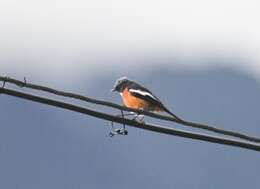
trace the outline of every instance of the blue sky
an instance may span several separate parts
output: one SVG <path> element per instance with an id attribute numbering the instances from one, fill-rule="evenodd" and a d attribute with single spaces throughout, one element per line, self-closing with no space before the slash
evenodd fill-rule
<path id="1" fill-rule="evenodd" d="M 243 188 L 248 187 L 255 188 L 259 187 L 259 169 L 258 162 L 260 157 L 259 153 L 246 150 L 159 134 L 128 127 L 129 135 L 125 137 L 116 137 L 112 138 L 108 136 L 110 123 L 83 115 L 2 95 L 0 99 L 1 106 L 0 149 L 1 180 L 0 187 L 5 188 L 100 188 L 106 187 L 113 188 L 126 188 L 143 187 L 156 188 L 160 187 L 167 188 L 214 188 L 218 187 L 225 188 Z M 259 137 L 259 103 L 258 98 L 260 91 L 257 81 L 246 75 L 225 69 L 217 69 L 198 72 L 178 72 L 170 71 L 166 68 L 156 69 L 150 76 L 130 75 L 135 79 L 151 89 L 178 115 L 186 119 L 211 124 L 221 128 L 238 131 Z M 120 103 L 119 95 L 108 92 L 113 84 L 115 76 L 107 76 L 95 80 L 95 84 L 88 91 L 84 88 L 87 81 L 77 83 L 70 89 L 81 90 L 85 94 L 101 99 L 109 100 Z M 159 123 L 178 128 L 182 126 L 165 122 Z M 85 103 L 81 106 L 89 107 L 89 104 Z"/>
<path id="2" fill-rule="evenodd" d="M 194 1 L 116 1 L 80 1 L 61 0 L 30 1 L 5 0 L 0 2 L 0 23 L 2 27 L 0 33 L 0 74 L 20 79 L 25 76 L 27 81 L 114 102 L 121 103 L 120 96 L 109 92 L 116 79 L 121 76 L 126 76 L 139 82 L 153 91 L 169 109 L 181 117 L 193 121 L 211 124 L 220 128 L 237 131 L 254 136 L 260 136 L 259 99 L 260 92 L 259 81 L 260 28 L 258 22 L 260 11 L 259 1 L 221 1 L 211 2 L 202 0 Z M 110 123 L 91 117 L 11 97 L 0 95 L 0 188 L 14 189 L 53 188 L 57 189 L 76 188 L 196 188 L 200 189 L 217 188 L 259 188 L 259 153 L 246 150 L 159 134 L 128 127 L 129 135 L 125 137 L 108 137 Z M 182 126 L 166 122 L 159 123 L 178 128 Z M 83 106 L 94 108 L 88 103 L 76 102 Z"/>

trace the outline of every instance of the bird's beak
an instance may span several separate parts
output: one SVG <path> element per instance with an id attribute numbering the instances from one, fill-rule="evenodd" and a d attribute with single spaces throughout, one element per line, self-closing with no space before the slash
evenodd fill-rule
<path id="1" fill-rule="evenodd" d="M 115 92 L 116 91 L 114 87 L 113 89 L 109 90 L 112 92 Z"/>

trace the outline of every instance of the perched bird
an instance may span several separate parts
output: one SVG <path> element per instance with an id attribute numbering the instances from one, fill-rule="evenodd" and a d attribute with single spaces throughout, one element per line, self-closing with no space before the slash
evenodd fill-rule
<path id="1" fill-rule="evenodd" d="M 150 112 L 159 112 L 163 111 L 169 114 L 179 121 L 183 121 L 182 120 L 166 108 L 160 100 L 150 91 L 148 89 L 133 81 L 128 79 L 127 77 L 122 77 L 118 79 L 117 79 L 112 90 L 110 91 L 115 91 L 119 92 L 122 98 L 123 102 L 123 104 L 127 107 L 132 108 L 139 109 Z"/>

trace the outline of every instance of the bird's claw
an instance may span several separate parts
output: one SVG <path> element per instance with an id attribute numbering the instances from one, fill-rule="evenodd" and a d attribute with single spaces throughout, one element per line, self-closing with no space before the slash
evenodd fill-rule
<path id="1" fill-rule="evenodd" d="M 133 120 L 139 123 L 144 124 L 145 123 L 144 118 L 144 116 L 142 115 L 138 115 L 136 116 L 131 120 Z"/>

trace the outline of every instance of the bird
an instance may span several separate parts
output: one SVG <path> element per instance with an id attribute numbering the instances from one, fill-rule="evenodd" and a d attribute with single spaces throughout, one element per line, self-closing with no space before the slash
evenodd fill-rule
<path id="1" fill-rule="evenodd" d="M 183 120 L 174 114 L 163 104 L 159 98 L 154 95 L 151 91 L 136 82 L 131 80 L 124 76 L 117 79 L 112 89 L 110 90 L 113 92 L 119 92 L 122 98 L 123 103 L 125 107 L 152 112 L 166 112 L 178 121 L 182 121 Z"/>

